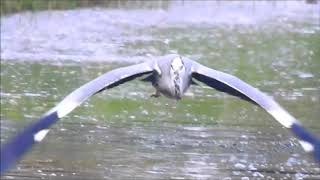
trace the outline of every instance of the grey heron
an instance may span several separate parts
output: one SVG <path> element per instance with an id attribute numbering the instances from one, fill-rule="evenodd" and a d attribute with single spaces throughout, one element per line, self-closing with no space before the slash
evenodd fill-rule
<path id="1" fill-rule="evenodd" d="M 138 64 L 120 68 L 110 71 L 85 84 L 68 95 L 59 103 L 45 114 L 39 120 L 27 127 L 20 133 L 7 143 L 1 149 L 1 174 L 13 164 L 34 144 L 41 141 L 49 131 L 49 126 L 56 122 L 60 118 L 65 116 L 91 96 L 107 89 L 112 88 L 141 76 L 148 75 L 144 80 L 152 83 L 156 90 L 155 97 L 162 95 L 171 98 L 179 100 L 183 95 L 195 79 L 215 89 L 229 94 L 235 96 L 259 106 L 265 110 L 277 121 L 282 125 L 290 130 L 298 139 L 304 150 L 308 152 L 313 152 L 317 161 L 320 161 L 320 143 L 318 139 L 304 128 L 298 121 L 270 97 L 236 77 L 226 73 L 209 68 L 185 57 L 174 54 L 163 56 L 163 57 Z"/>

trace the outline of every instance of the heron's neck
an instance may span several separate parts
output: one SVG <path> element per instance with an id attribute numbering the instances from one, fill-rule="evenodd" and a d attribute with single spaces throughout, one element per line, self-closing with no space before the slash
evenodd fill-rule
<path id="1" fill-rule="evenodd" d="M 176 97 L 180 97 L 181 96 L 180 83 L 181 83 L 180 80 L 180 76 L 179 71 L 175 71 L 174 74 L 173 80 L 174 88 L 175 95 Z"/>

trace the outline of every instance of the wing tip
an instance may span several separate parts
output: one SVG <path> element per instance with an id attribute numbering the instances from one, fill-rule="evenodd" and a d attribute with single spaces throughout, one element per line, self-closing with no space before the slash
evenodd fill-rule
<path id="1" fill-rule="evenodd" d="M 37 142 L 41 142 L 45 137 L 49 131 L 49 129 L 43 129 L 34 134 L 34 141 Z"/>
<path id="2" fill-rule="evenodd" d="M 300 139 L 299 142 L 303 148 L 306 152 L 313 153 L 315 161 L 316 160 L 319 164 L 320 162 L 320 139 L 319 139 L 311 133 L 304 128 L 304 127 L 297 123 L 293 123 L 295 124 L 292 124 L 291 129 L 295 136 L 296 136 Z"/>
<path id="3" fill-rule="evenodd" d="M 36 143 L 38 143 L 44 139 L 49 130 L 48 128 L 59 119 L 59 118 L 56 111 L 51 112 L 46 114 L 37 121 L 28 126 L 24 128 L 24 130 L 19 133 L 11 139 L 5 143 L 6 144 L 1 145 L 0 174 L 1 175 L 5 172 L 17 162 L 23 155 L 25 153 Z"/>

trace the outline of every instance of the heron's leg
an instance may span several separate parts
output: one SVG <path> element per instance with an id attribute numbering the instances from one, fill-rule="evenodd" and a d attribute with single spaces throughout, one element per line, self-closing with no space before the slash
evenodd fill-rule
<path id="1" fill-rule="evenodd" d="M 153 97 L 157 98 L 161 96 L 160 91 L 158 90 L 156 90 L 155 94 L 153 94 L 149 97 Z"/>

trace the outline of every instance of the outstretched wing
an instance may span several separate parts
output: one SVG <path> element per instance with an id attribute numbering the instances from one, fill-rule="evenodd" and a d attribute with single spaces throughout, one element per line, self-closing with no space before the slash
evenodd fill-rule
<path id="1" fill-rule="evenodd" d="M 193 72 L 192 73 L 192 77 L 202 82 L 211 87 L 223 92 L 236 96 L 253 103 L 263 108 L 270 114 L 281 124 L 285 127 L 290 129 L 297 138 L 298 136 L 300 144 L 301 144 L 305 151 L 310 152 L 314 152 L 316 160 L 320 162 L 320 140 L 303 128 L 299 122 L 270 97 L 236 77 L 216 70 L 211 69 L 200 64 L 192 61 Z"/>
<path id="2" fill-rule="evenodd" d="M 151 63 L 143 63 L 134 65 L 113 70 L 104 74 L 89 82 L 85 84 L 71 93 L 62 100 L 59 104 L 42 116 L 39 120 L 28 126 L 20 133 L 8 142 L 1 147 L 1 169 L 0 174 L 1 174 L 17 161 L 20 159 L 23 154 L 37 142 L 40 142 L 45 136 L 49 130 L 48 128 L 60 118 L 61 118 L 69 113 L 83 102 L 88 98 L 93 95 L 105 89 L 111 88 L 145 74 L 151 73 L 153 70 Z"/>

